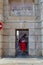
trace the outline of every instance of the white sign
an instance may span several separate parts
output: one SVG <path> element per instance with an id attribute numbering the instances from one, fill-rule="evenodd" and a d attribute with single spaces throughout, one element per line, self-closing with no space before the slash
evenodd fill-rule
<path id="1" fill-rule="evenodd" d="M 34 8 L 34 4 L 30 3 L 32 4 L 16 4 L 12 3 L 11 6 L 11 14 L 15 15 L 19 16 L 17 15 L 22 16 L 26 15 L 28 16 L 32 16 L 36 13 L 34 13 L 35 9 Z"/>

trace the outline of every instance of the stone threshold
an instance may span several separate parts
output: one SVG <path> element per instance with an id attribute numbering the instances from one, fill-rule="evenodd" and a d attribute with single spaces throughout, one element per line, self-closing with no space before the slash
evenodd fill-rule
<path id="1" fill-rule="evenodd" d="M 23 58 L 0 58 L 0 65 L 43 65 L 43 58 L 25 58 L 27 59 Z"/>

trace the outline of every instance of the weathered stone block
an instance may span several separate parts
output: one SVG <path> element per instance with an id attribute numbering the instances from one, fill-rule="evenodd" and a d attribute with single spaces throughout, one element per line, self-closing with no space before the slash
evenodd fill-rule
<path id="1" fill-rule="evenodd" d="M 2 55 L 2 48 L 0 48 L 0 58 Z"/>

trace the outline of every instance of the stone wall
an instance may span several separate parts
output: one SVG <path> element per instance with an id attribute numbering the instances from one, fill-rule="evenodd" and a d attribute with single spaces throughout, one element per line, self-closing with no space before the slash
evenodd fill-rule
<path id="1" fill-rule="evenodd" d="M 35 7 L 35 15 L 34 16 L 30 16 L 28 17 L 28 16 L 15 16 L 15 15 L 13 16 L 13 15 L 10 15 L 10 10 L 9 10 L 10 8 L 9 8 L 9 3 L 8 0 L 4 0 L 4 24 L 3 24 L 3 34 L 2 35 L 3 35 L 3 40 L 2 41 L 3 42 L 3 45 L 2 46 L 3 46 L 3 56 L 8 56 L 9 55 L 9 56 L 15 56 L 15 52 L 17 51 L 15 50 L 15 31 L 16 29 L 29 29 L 29 55 L 32 55 L 32 56 L 35 55 L 38 56 L 41 55 L 40 53 L 41 53 L 41 22 L 40 22 L 40 14 L 39 13 L 40 13 L 40 10 L 39 10 L 40 8 L 39 8 L 39 3 L 38 3 L 38 0 L 35 0 L 34 7 Z M 1 2 L 2 0 L 0 0 Z M 3 8 L 2 9 L 3 9 Z M 3 11 L 3 10 L 2 10 Z M 1 43 L 2 44 L 2 43 Z M 13 50 L 13 51 L 12 51 Z"/>
<path id="2" fill-rule="evenodd" d="M 41 41 L 42 47 L 42 57 L 43 55 L 43 0 L 40 0 L 40 7 L 41 17 L 40 15 L 41 21 L 41 32 L 42 38 L 41 36 L 42 43 Z"/>
<path id="3" fill-rule="evenodd" d="M 0 22 L 3 23 L 3 0 L 0 0 Z M 2 36 L 3 30 L 4 29 L 0 30 L 0 58 L 2 55 L 2 43 L 3 37 Z"/>

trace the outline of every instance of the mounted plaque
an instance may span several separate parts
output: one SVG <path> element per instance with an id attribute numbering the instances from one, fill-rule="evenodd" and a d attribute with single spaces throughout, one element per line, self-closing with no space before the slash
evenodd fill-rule
<path id="1" fill-rule="evenodd" d="M 10 6 L 11 11 L 11 15 L 22 16 L 34 16 L 35 13 L 34 12 L 35 10 L 33 2 L 31 3 L 23 2 L 25 3 L 19 2 L 17 2 L 11 1 Z"/>

